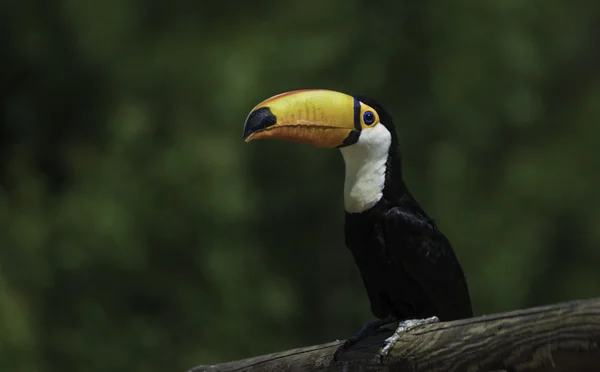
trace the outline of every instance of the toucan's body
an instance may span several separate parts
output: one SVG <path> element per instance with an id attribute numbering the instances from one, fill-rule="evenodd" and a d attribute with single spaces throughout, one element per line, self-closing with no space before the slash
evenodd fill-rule
<path id="1" fill-rule="evenodd" d="M 381 319 L 391 316 L 399 320 L 437 316 L 440 320 L 445 321 L 471 317 L 472 313 L 470 298 L 466 281 L 461 267 L 445 235 L 439 231 L 435 224 L 422 209 L 406 187 L 402 175 L 402 165 L 394 125 L 390 115 L 374 101 L 365 97 L 356 97 L 362 102 L 366 102 L 378 112 L 381 121 L 391 134 L 391 141 L 387 155 L 385 169 L 385 182 L 380 200 L 371 207 L 363 211 L 352 213 L 346 211 L 345 222 L 345 235 L 346 245 L 351 251 L 360 270 L 370 301 L 373 314 Z"/>
<path id="2" fill-rule="evenodd" d="M 402 177 L 402 166 L 395 127 L 389 114 L 372 99 L 326 90 L 304 90 L 280 94 L 264 101 L 253 109 L 245 122 L 244 135 L 246 141 L 261 138 L 281 139 L 321 147 L 340 148 L 346 167 L 344 190 L 345 222 L 345 240 L 360 270 L 370 301 L 373 314 L 384 321 L 372 322 L 376 327 L 394 320 L 399 321 L 418 318 L 453 320 L 472 316 L 471 304 L 466 281 L 457 259 L 448 241 L 422 209 L 407 189 Z M 428 321 L 414 321 L 398 328 L 404 330 L 412 325 L 423 324 Z M 372 327 L 368 324 L 362 331 L 362 335 Z M 390 341 L 393 345 L 399 335 Z"/>
<path id="3" fill-rule="evenodd" d="M 388 198 L 384 196 L 375 206 L 362 213 L 346 213 L 345 230 L 346 245 L 350 249 L 359 268 L 369 297 L 372 311 L 375 316 L 381 319 L 392 317 L 399 320 L 431 317 L 435 316 L 444 321 L 472 317 L 471 305 L 466 281 L 457 259 L 447 239 L 421 209 L 405 187 L 399 185 L 399 193 Z"/>

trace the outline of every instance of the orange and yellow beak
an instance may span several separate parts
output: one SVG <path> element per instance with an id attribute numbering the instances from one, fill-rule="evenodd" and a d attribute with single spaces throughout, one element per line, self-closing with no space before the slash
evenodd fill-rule
<path id="1" fill-rule="evenodd" d="M 334 148 L 350 145 L 357 142 L 362 126 L 361 114 L 365 109 L 364 105 L 355 98 L 346 94 L 328 90 L 312 89 L 294 91 L 280 94 L 270 98 L 257 105 L 250 113 L 244 125 L 243 138 L 246 142 L 257 139 L 276 139 L 307 144 L 318 147 Z"/>

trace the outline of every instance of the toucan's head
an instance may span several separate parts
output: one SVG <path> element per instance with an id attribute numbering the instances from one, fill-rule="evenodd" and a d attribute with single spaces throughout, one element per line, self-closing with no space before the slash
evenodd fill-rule
<path id="1" fill-rule="evenodd" d="M 362 142 L 360 137 L 366 137 L 370 132 L 383 130 L 382 125 L 390 136 L 395 138 L 395 132 L 389 115 L 374 101 L 365 97 L 349 95 L 335 91 L 318 89 L 309 89 L 288 92 L 277 95 L 266 100 L 257 105 L 250 113 L 246 120 L 244 127 L 243 137 L 246 142 L 257 139 L 276 139 L 307 144 L 318 147 L 333 148 L 342 148 Z"/>
<path id="2" fill-rule="evenodd" d="M 279 94 L 260 103 L 251 111 L 245 122 L 243 136 L 246 142 L 257 139 L 276 139 L 307 144 L 318 147 L 337 148 L 341 150 L 346 165 L 345 194 L 345 209 L 351 213 L 361 212 L 373 207 L 382 197 L 387 181 L 391 180 L 390 171 L 390 159 L 396 159 L 397 140 L 393 122 L 387 112 L 371 99 L 360 96 L 353 96 L 330 90 L 313 89 L 295 91 Z M 400 177 L 399 164 L 396 173 Z"/>

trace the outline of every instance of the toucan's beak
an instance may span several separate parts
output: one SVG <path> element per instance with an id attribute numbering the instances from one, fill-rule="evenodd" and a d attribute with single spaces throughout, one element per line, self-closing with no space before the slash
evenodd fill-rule
<path id="1" fill-rule="evenodd" d="M 280 94 L 270 98 L 257 105 L 251 112 L 247 118 L 244 126 L 243 139 L 247 142 L 257 139 L 275 139 L 308 144 L 313 146 L 330 148 L 341 147 L 355 143 L 358 139 L 361 127 L 359 122 L 360 104 L 354 97 L 343 93 L 327 90 L 300 90 Z"/>

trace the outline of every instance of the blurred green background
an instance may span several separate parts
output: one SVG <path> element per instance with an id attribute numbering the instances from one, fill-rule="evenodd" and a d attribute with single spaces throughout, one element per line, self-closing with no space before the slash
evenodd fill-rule
<path id="1" fill-rule="evenodd" d="M 1 88 L 0 161 L 0 371 L 171 371 L 346 338 L 372 317 L 362 282 L 343 240 L 343 164 L 339 152 L 269 141 L 246 144 L 240 139 L 243 123 L 252 106 L 271 95 L 299 88 L 326 88 L 376 97 L 394 116 L 400 136 L 407 184 L 452 242 L 468 278 L 477 315 L 600 295 L 600 47 L 600 2 L 544 0 L 372 1 L 359 0 L 253 1 L 66 1 L 25 0 L 0 3 Z"/>

